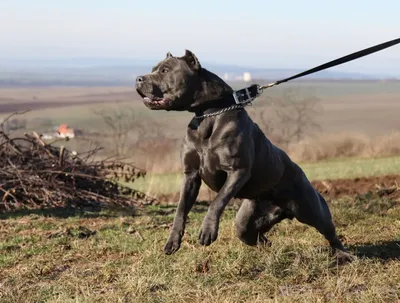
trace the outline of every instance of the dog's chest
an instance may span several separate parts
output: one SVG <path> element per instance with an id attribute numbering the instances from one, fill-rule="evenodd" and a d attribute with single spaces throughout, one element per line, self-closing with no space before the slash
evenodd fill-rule
<path id="1" fill-rule="evenodd" d="M 199 171 L 201 177 L 203 181 L 207 186 L 213 190 L 218 191 L 222 187 L 225 182 L 226 178 L 226 173 L 220 169 L 220 160 L 217 152 L 218 150 L 217 145 L 212 136 L 212 126 L 208 125 L 207 127 L 201 128 L 191 132 L 190 139 L 195 148 L 200 160 L 200 164 Z"/>
<path id="2" fill-rule="evenodd" d="M 211 189 L 215 191 L 219 191 L 225 182 L 226 180 L 226 173 L 220 169 L 220 165 L 218 155 L 211 150 L 206 151 L 203 149 L 198 152 L 200 159 L 200 166 L 199 171 L 201 178 L 206 185 Z"/>
<path id="3" fill-rule="evenodd" d="M 203 175 L 209 175 L 219 167 L 219 158 L 212 143 L 211 144 L 210 139 L 205 139 L 200 141 L 195 145 L 196 147 L 196 151 L 199 157 L 200 161 L 200 174 Z"/>

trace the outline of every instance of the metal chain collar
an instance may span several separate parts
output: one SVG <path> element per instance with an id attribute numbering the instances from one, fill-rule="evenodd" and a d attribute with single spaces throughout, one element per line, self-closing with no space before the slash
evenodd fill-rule
<path id="1" fill-rule="evenodd" d="M 230 111 L 236 109 L 240 109 L 252 104 L 252 101 L 260 95 L 261 95 L 264 89 L 267 88 L 274 86 L 277 83 L 272 83 L 270 84 L 262 87 L 258 85 L 257 86 L 257 95 L 252 97 L 249 92 L 247 88 L 245 88 L 247 95 L 247 100 L 240 102 L 236 97 L 236 92 L 233 93 L 235 100 L 236 104 L 230 106 L 222 109 L 213 113 L 197 116 L 193 117 L 197 119 L 201 119 L 205 118 L 219 115 L 228 111 Z"/>
<path id="2" fill-rule="evenodd" d="M 247 102 L 249 103 L 241 104 L 237 104 L 230 106 L 226 108 L 224 108 L 216 112 L 208 114 L 205 114 L 200 116 L 196 116 L 193 118 L 200 119 L 201 119 L 209 117 L 216 116 L 231 110 L 244 108 L 246 106 L 251 105 L 251 102 Z"/>

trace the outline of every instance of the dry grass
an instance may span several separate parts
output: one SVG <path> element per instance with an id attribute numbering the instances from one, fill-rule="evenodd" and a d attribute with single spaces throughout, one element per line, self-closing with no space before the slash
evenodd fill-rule
<path id="1" fill-rule="evenodd" d="M 347 133 L 329 134 L 322 134 L 302 141 L 296 144 L 293 144 L 290 148 L 289 153 L 295 161 L 308 162 L 312 162 L 330 159 L 354 157 L 364 157 L 370 153 L 370 142 L 368 137 L 357 134 L 346 132 Z"/>
<path id="2" fill-rule="evenodd" d="M 384 157 L 400 155 L 400 132 L 394 132 L 372 139 L 367 136 L 356 133 L 346 132 L 334 134 L 321 134 L 292 145 L 288 151 L 295 161 L 308 162 L 312 162 L 331 159 L 342 158 L 348 158 L 352 157 L 361 158 Z"/>
<path id="3" fill-rule="evenodd" d="M 393 132 L 393 133 L 379 137 L 375 140 L 374 139 L 372 147 L 373 155 L 377 156 L 381 156 L 400 155 L 400 132 Z"/>
<path id="4" fill-rule="evenodd" d="M 400 240 L 399 227 L 400 208 L 383 199 L 371 201 L 350 198 L 332 201 L 331 206 L 339 233 L 345 244 L 359 258 L 351 264 L 338 267 L 330 256 L 326 241 L 315 230 L 296 221 L 284 221 L 270 232 L 271 247 L 247 247 L 234 236 L 234 208 L 228 209 L 223 217 L 218 240 L 209 247 L 202 247 L 198 244 L 197 235 L 206 206 L 198 204 L 190 215 L 187 231 L 180 251 L 172 256 L 165 256 L 162 251 L 174 210 L 170 207 L 150 207 L 134 216 L 111 213 L 68 213 L 54 210 L 33 214 L 15 214 L 0 221 L 0 302 L 222 302 L 397 302 L 400 298 Z M 379 203 L 378 211 L 371 211 L 365 203 Z M 82 233 L 80 226 L 86 227 L 97 233 Z"/>

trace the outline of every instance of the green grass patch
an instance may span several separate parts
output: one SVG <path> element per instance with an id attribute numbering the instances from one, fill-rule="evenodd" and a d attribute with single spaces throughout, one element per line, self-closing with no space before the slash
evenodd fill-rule
<path id="1" fill-rule="evenodd" d="M 304 163 L 299 165 L 303 169 L 310 180 L 322 180 L 348 178 L 375 176 L 394 174 L 400 174 L 400 157 L 391 157 L 387 158 L 350 159 L 338 159 L 314 163 Z M 134 184 L 129 184 L 134 188 L 152 195 L 169 194 L 179 192 L 182 178 L 182 173 L 153 174 L 149 173 L 145 179 L 137 179 Z"/>
<path id="2" fill-rule="evenodd" d="M 332 179 L 353 178 L 358 177 L 379 176 L 391 174 L 400 174 L 400 158 L 398 155 L 397 157 L 379 158 L 355 159 L 338 159 L 307 164 L 300 164 L 310 180 L 325 180 Z"/>

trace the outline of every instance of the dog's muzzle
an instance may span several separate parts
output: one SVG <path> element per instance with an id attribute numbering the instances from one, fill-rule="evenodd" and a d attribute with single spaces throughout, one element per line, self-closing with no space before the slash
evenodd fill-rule
<path id="1" fill-rule="evenodd" d="M 145 80 L 143 76 L 140 76 L 136 78 L 136 90 L 139 95 L 143 98 L 143 102 L 149 109 L 156 110 L 167 110 L 169 109 L 171 104 L 170 100 L 167 99 L 163 97 L 158 97 L 146 92 L 148 87 L 145 87 Z"/>

